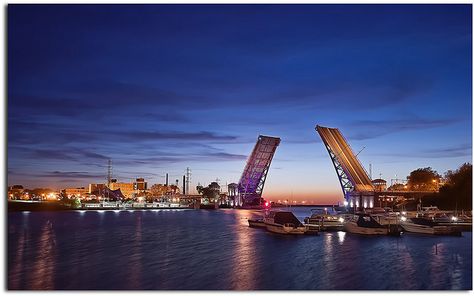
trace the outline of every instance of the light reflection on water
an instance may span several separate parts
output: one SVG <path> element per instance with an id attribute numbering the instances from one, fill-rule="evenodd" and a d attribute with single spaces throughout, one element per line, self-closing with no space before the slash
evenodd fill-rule
<path id="1" fill-rule="evenodd" d="M 237 290 L 260 289 L 471 289 L 472 265 L 472 233 L 464 233 L 464 237 L 440 237 L 404 235 L 400 238 L 388 237 L 363 237 L 343 232 L 322 233 L 318 236 L 283 236 L 248 227 L 247 219 L 259 216 L 257 211 L 241 210 L 195 211 L 191 210 L 169 211 L 106 211 L 102 213 L 96 211 L 80 212 L 32 212 L 27 215 L 16 213 L 8 213 L 8 289 L 232 289 Z M 298 208 L 297 216 L 302 220 L 309 210 Z"/>
<path id="2" fill-rule="evenodd" d="M 257 288 L 256 280 L 257 280 L 256 268 L 255 248 L 260 247 L 254 244 L 252 237 L 253 233 L 249 233 L 242 231 L 238 231 L 238 228 L 243 227 L 247 227 L 248 212 L 244 211 L 235 211 L 232 213 L 238 221 L 238 226 L 235 231 L 237 239 L 237 243 L 234 252 L 235 255 L 231 257 L 233 266 L 232 270 L 233 276 L 231 289 L 240 290 L 252 290 Z"/>
<path id="3" fill-rule="evenodd" d="M 14 289 L 20 289 L 20 285 L 24 276 L 24 271 L 22 270 L 23 266 L 22 265 L 24 254 L 26 247 L 26 237 L 25 239 L 26 233 L 27 232 L 20 229 L 20 234 L 18 235 L 17 250 L 16 254 L 13 256 L 15 256 L 14 263 L 9 270 L 11 277 L 11 282 L 10 280 L 11 288 Z"/>
<path id="4" fill-rule="evenodd" d="M 339 231 L 337 232 L 338 238 L 338 240 L 339 244 L 343 244 L 344 242 L 345 237 L 346 233 L 343 231 Z"/>
<path id="5" fill-rule="evenodd" d="M 135 232 L 131 235 L 133 236 L 131 249 L 130 250 L 130 258 L 132 262 L 130 264 L 130 275 L 128 279 L 129 281 L 129 287 L 132 289 L 140 289 L 140 283 L 142 275 L 142 266 L 141 262 L 143 254 L 142 247 L 142 217 L 138 215 L 135 218 Z"/>
<path id="6" fill-rule="evenodd" d="M 56 265 L 50 262 L 55 262 L 56 242 L 52 224 L 49 220 L 43 224 L 40 237 L 38 244 L 38 247 L 35 259 L 33 263 L 33 269 L 31 277 L 28 281 L 31 285 L 31 289 L 35 290 L 40 289 L 54 289 L 54 283 L 53 279 Z"/>

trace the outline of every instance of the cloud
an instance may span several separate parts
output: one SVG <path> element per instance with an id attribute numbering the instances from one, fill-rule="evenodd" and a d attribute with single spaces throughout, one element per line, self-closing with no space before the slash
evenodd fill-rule
<path id="1" fill-rule="evenodd" d="M 472 155 L 472 146 L 469 144 L 464 144 L 455 146 L 447 147 L 443 147 L 432 149 L 425 149 L 418 151 L 411 151 L 403 153 L 399 153 L 395 152 L 387 154 L 383 153 L 376 153 L 372 155 L 377 156 L 385 156 L 407 158 L 421 158 L 425 159 L 436 158 L 448 158 L 463 157 Z"/>
<path id="2" fill-rule="evenodd" d="M 40 123 L 44 127 L 53 127 L 55 122 L 66 123 L 70 126 L 90 122 L 109 124 L 113 123 L 117 125 L 125 119 L 131 122 L 137 122 L 150 121 L 154 123 L 182 123 L 189 122 L 191 118 L 182 113 L 178 107 L 186 106 L 196 108 L 207 102 L 208 98 L 194 98 L 190 95 L 179 96 L 170 94 L 164 95 L 165 91 L 157 91 L 156 97 L 151 94 L 143 95 L 149 91 L 143 91 L 139 86 L 127 88 L 116 86 L 109 82 L 110 90 L 104 89 L 95 93 L 86 88 L 81 90 L 69 89 L 59 90 L 55 87 L 53 91 L 47 94 L 37 90 L 34 95 L 21 93 L 9 93 L 9 114 L 28 114 L 28 120 L 19 121 L 16 117 L 8 116 L 15 128 L 28 128 L 28 125 Z"/>
<path id="3" fill-rule="evenodd" d="M 104 178 L 104 175 L 88 173 L 89 172 L 69 171 L 49 171 L 51 172 L 46 172 L 42 173 L 34 174 L 34 176 L 42 178 L 56 178 L 75 179 L 73 178 L 80 179 L 95 179 Z"/>
<path id="4" fill-rule="evenodd" d="M 155 166 L 156 163 L 167 164 L 186 162 L 200 161 L 213 162 L 225 161 L 246 160 L 248 156 L 247 155 L 237 154 L 222 152 L 202 152 L 198 153 L 194 152 L 195 153 L 164 153 L 163 155 L 157 156 L 140 158 L 122 159 L 113 161 L 122 165 L 145 164 L 152 164 Z"/>
<path id="5" fill-rule="evenodd" d="M 76 158 L 70 155 L 66 152 L 57 150 L 41 149 L 34 149 L 36 150 L 32 150 L 30 154 L 30 158 L 35 159 L 45 159 L 64 160 L 76 160 Z"/>
<path id="6" fill-rule="evenodd" d="M 186 140 L 209 141 L 232 141 L 238 139 L 238 137 L 229 135 L 221 135 L 211 132 L 207 131 L 193 132 L 187 132 L 171 131 L 167 132 L 149 131 L 137 131 L 119 132 L 121 131 L 113 133 L 113 137 L 114 136 L 121 138 L 126 138 L 132 140 L 144 141 L 149 140 L 179 140 L 177 141 Z"/>
<path id="7" fill-rule="evenodd" d="M 90 159 L 105 160 L 109 159 L 111 158 L 104 155 L 97 153 L 85 150 L 75 149 L 73 150 L 78 154 L 82 156 Z"/>
<path id="8" fill-rule="evenodd" d="M 216 160 L 245 160 L 249 157 L 247 155 L 237 154 L 227 153 L 221 152 L 219 153 L 210 153 L 204 156 L 207 157 L 205 158 Z"/>
<path id="9" fill-rule="evenodd" d="M 155 127 L 157 123 L 151 126 L 145 124 L 142 129 L 134 129 L 134 126 L 115 126 L 111 124 L 101 124 L 100 122 L 84 120 L 76 118 L 77 122 L 64 122 L 60 124 L 53 121 L 46 123 L 33 121 L 33 119 L 28 120 L 10 119 L 8 129 L 9 129 L 8 140 L 9 144 L 37 145 L 38 143 L 60 145 L 78 143 L 83 144 L 102 143 L 100 144 L 114 143 L 118 143 L 122 144 L 126 141 L 140 142 L 153 141 L 184 141 L 231 142 L 242 141 L 238 136 L 226 134 L 221 134 L 210 131 L 196 131 L 190 132 L 175 130 L 169 130 L 163 129 L 158 131 Z M 131 119 L 127 117 L 127 122 Z"/>
<path id="10" fill-rule="evenodd" d="M 472 146 L 469 144 L 465 144 L 461 145 L 449 147 L 448 147 L 432 149 L 427 149 L 418 154 L 419 158 L 424 156 L 432 158 L 458 157 L 467 156 L 472 155 Z"/>
<path id="11" fill-rule="evenodd" d="M 104 112 L 125 114 L 131 110 L 143 110 L 139 115 L 144 116 L 159 113 L 166 121 L 174 118 L 165 115 L 169 112 L 177 114 L 177 107 L 199 107 L 213 102 L 215 98 L 195 94 L 192 90 L 180 91 L 158 88 L 144 84 L 127 83 L 111 80 L 93 79 L 95 80 L 81 80 L 64 83 L 57 82 L 48 92 L 37 91 L 33 94 L 10 90 L 9 95 L 9 104 L 16 110 L 26 110 L 33 114 L 53 113 L 59 116 L 84 115 L 92 114 L 96 115 Z"/>
<path id="12" fill-rule="evenodd" d="M 413 130 L 420 130 L 441 127 L 459 122 L 461 120 L 456 118 L 439 119 L 410 118 L 412 119 L 398 119 L 376 120 L 360 120 L 351 122 L 350 125 L 356 131 L 349 134 L 348 138 L 354 140 L 365 140 L 380 137 L 392 133 Z"/>
<path id="13" fill-rule="evenodd" d="M 280 89 L 273 95 L 268 96 L 262 103 L 265 104 L 271 103 L 276 104 L 296 106 L 300 108 L 303 106 L 318 109 L 333 109 L 342 106 L 353 109 L 364 109 L 368 108 L 375 109 L 398 104 L 403 102 L 410 98 L 428 91 L 433 86 L 431 80 L 408 76 L 403 78 L 397 77 L 393 78 L 387 77 L 381 74 L 384 80 L 377 77 L 373 77 L 367 81 L 372 74 L 358 74 L 364 76 L 366 80 L 362 81 L 357 77 L 350 77 L 342 80 L 336 77 L 316 79 L 309 84 L 298 84 L 297 88 L 293 87 L 286 89 Z"/>
<path id="14" fill-rule="evenodd" d="M 50 160 L 75 161 L 84 163 L 85 162 L 95 161 L 99 160 L 105 162 L 105 160 L 109 159 L 108 157 L 99 153 L 94 152 L 90 149 L 84 149 L 73 147 L 69 147 L 65 146 L 60 148 L 39 148 L 27 146 L 18 145 L 14 145 L 10 144 L 9 148 L 11 152 L 21 152 L 23 158 L 32 159 L 37 160 L 35 161 Z"/>

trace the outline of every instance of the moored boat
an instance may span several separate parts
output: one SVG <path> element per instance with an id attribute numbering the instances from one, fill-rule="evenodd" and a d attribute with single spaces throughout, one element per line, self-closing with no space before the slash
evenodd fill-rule
<path id="1" fill-rule="evenodd" d="M 344 218 L 338 215 L 332 215 L 328 213 L 327 209 L 312 209 L 311 211 L 312 215 L 309 217 L 305 217 L 304 222 L 309 226 L 314 227 L 318 227 L 319 230 L 324 231 L 338 231 L 343 230 L 344 224 Z"/>
<path id="2" fill-rule="evenodd" d="M 464 214 L 460 214 L 462 215 L 453 216 L 451 219 L 453 221 L 448 225 L 455 227 L 461 231 L 472 231 L 472 217 L 469 216 Z M 443 225 L 445 224 L 441 223 L 439 224 Z"/>
<path id="3" fill-rule="evenodd" d="M 271 211 L 267 217 L 265 217 L 264 221 L 267 230 L 274 233 L 283 234 L 293 234 L 297 235 L 308 234 L 318 234 L 317 230 L 309 227 L 304 226 L 292 212 L 284 211 Z"/>
<path id="4" fill-rule="evenodd" d="M 399 231 L 395 228 L 391 228 L 387 225 L 383 225 L 376 221 L 371 215 L 367 214 L 359 213 L 361 214 L 356 214 L 352 216 L 352 218 L 345 222 L 344 227 L 345 231 L 356 234 L 369 235 L 399 235 Z"/>
<path id="5" fill-rule="evenodd" d="M 405 231 L 415 233 L 437 235 L 455 235 L 460 236 L 461 232 L 459 228 L 448 225 L 440 225 L 440 223 L 432 220 L 433 219 L 429 219 L 418 217 L 414 217 L 416 218 L 411 218 L 405 219 L 401 222 L 401 226 Z"/>

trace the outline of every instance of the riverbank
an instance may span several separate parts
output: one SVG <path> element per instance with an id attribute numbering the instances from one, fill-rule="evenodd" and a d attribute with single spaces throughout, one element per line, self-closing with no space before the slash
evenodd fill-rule
<path id="1" fill-rule="evenodd" d="M 176 204 L 161 204 L 155 203 L 151 204 L 132 204 L 122 205 L 109 203 L 105 204 L 101 203 L 89 204 L 83 204 L 79 207 L 74 207 L 67 205 L 61 203 L 56 201 L 8 201 L 8 211 L 10 212 L 33 211 L 31 212 L 46 211 L 58 211 L 81 210 L 88 210 L 92 211 L 101 210 L 140 210 L 163 209 L 190 209 L 190 207 Z"/>
<path id="2" fill-rule="evenodd" d="M 8 201 L 7 207 L 9 212 L 30 211 L 58 211 L 71 210 L 72 208 L 63 204 L 53 201 Z"/>

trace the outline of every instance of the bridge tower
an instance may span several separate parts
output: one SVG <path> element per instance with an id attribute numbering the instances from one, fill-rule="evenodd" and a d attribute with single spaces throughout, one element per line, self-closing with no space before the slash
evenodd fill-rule
<path id="1" fill-rule="evenodd" d="M 263 189 L 270 165 L 276 150 L 280 143 L 281 138 L 265 136 L 260 135 L 252 152 L 248 159 L 242 175 L 238 184 L 239 197 L 238 195 L 237 205 L 242 206 L 240 205 L 258 204 L 262 195 Z"/>
<path id="2" fill-rule="evenodd" d="M 337 128 L 330 128 L 317 125 L 316 130 L 319 134 L 328 152 L 337 174 L 345 199 L 351 206 L 369 208 L 374 206 L 374 188 L 371 180 L 362 165 L 341 133 Z"/>

